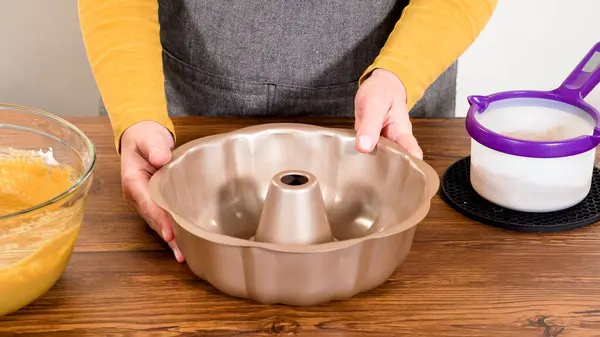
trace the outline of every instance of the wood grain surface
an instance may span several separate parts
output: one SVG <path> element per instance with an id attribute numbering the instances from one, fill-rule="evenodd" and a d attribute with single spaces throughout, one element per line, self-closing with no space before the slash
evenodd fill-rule
<path id="1" fill-rule="evenodd" d="M 94 183 L 89 199 L 85 222 L 69 266 L 59 282 L 44 296 L 24 309 L 0 319 L 0 336 L 323 336 L 327 337 L 358 336 L 372 337 L 407 336 L 488 336 L 501 337 L 600 336 L 600 226 L 596 225 L 568 232 L 549 234 L 518 233 L 494 228 L 471 221 L 454 211 L 436 195 L 429 215 L 418 227 L 412 251 L 406 261 L 383 286 L 344 302 L 334 302 L 312 307 L 292 307 L 263 305 L 222 295 L 206 283 L 197 279 L 184 264 L 178 264 L 166 247 L 123 200 L 120 187 L 119 158 L 115 152 L 108 119 L 102 117 L 70 119 L 90 136 L 97 148 L 98 158 Z M 469 153 L 469 139 L 464 129 L 464 119 L 422 119 L 414 121 L 414 131 L 424 150 L 425 158 L 441 175 L 450 164 Z M 282 120 L 249 118 L 183 118 L 174 118 L 180 144 L 202 136 L 229 131 L 248 125 Z M 351 127 L 351 121 L 338 119 L 297 119 L 292 121 L 331 126 Z"/>

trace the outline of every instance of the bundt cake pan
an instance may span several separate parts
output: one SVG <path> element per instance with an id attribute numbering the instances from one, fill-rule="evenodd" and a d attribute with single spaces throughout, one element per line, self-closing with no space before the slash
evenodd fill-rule
<path id="1" fill-rule="evenodd" d="M 409 253 L 417 224 L 428 214 L 431 200 L 439 188 L 439 177 L 429 165 L 409 155 L 400 146 L 382 137 L 374 152 L 369 154 L 359 153 L 355 148 L 355 134 L 353 130 L 327 128 L 303 124 L 284 123 L 259 125 L 195 140 L 176 149 L 171 162 L 159 170 L 150 180 L 150 192 L 152 199 L 174 217 L 176 240 L 191 270 L 223 293 L 268 304 L 313 305 L 334 300 L 343 300 L 376 287 L 385 282 Z"/>

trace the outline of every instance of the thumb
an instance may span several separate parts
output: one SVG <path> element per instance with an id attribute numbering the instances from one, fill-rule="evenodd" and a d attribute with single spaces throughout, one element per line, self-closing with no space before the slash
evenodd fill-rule
<path id="1" fill-rule="evenodd" d="M 165 130 L 156 129 L 158 130 L 151 130 L 138 140 L 137 146 L 143 157 L 151 163 L 155 168 L 159 168 L 168 163 L 172 157 L 173 140 L 168 130 L 162 128 Z"/>
<path id="2" fill-rule="evenodd" d="M 357 115 L 361 116 L 360 120 L 357 124 L 356 145 L 358 151 L 365 153 L 371 152 L 375 147 L 379 139 L 389 108 L 389 104 L 385 104 L 383 100 L 367 99 L 357 105 Z"/>
<path id="3" fill-rule="evenodd" d="M 153 166 L 157 168 L 161 167 L 166 164 L 170 161 L 172 157 L 172 153 L 170 148 L 166 146 L 162 145 L 158 145 L 153 147 L 148 150 L 146 158 Z"/>

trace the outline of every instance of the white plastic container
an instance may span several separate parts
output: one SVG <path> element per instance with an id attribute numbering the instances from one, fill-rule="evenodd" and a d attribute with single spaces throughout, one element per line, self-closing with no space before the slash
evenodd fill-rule
<path id="1" fill-rule="evenodd" d="M 578 204 L 586 197 L 590 190 L 597 145 L 600 141 L 599 112 L 582 99 L 600 82 L 600 42 L 586 56 L 558 89 L 550 91 L 515 91 L 498 93 L 488 96 L 472 96 L 468 98 L 471 106 L 467 115 L 466 126 L 471 138 L 471 183 L 475 191 L 490 202 L 509 209 L 528 212 L 546 212 L 562 210 Z"/>

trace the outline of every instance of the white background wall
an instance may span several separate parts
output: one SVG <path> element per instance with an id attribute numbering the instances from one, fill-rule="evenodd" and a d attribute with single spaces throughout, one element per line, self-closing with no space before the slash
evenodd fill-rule
<path id="1" fill-rule="evenodd" d="M 477 94 L 484 95 L 506 90 L 531 89 L 538 90 L 553 89 L 561 83 L 595 43 L 600 42 L 600 0 L 500 0 L 496 11 L 488 24 L 474 44 L 463 55 L 458 63 L 456 115 L 462 117 L 466 115 L 468 105 L 466 99 L 468 95 Z M 600 88 L 597 87 L 585 100 L 600 109 Z"/>
<path id="2" fill-rule="evenodd" d="M 600 40 L 600 0 L 500 0 L 496 12 L 478 39 L 459 60 L 457 84 L 457 116 L 465 116 L 467 108 L 466 97 L 472 94 L 488 94 L 503 90 L 526 89 L 550 89 L 558 86 L 594 43 Z M 97 115 L 99 96 L 87 61 L 79 30 L 76 0 L 0 0 L 0 39 L 3 49 L 0 53 L 0 103 L 11 103 L 36 107 L 61 115 Z M 588 95 L 588 102 L 600 108 L 600 88 Z"/>
<path id="3" fill-rule="evenodd" d="M 99 96 L 85 53 L 79 29 L 76 0 L 0 0 L 0 103 L 6 103 L 24 105 L 42 109 L 60 115 L 97 115 L 99 110 Z"/>

